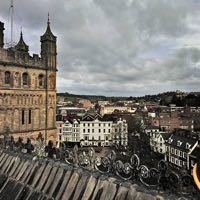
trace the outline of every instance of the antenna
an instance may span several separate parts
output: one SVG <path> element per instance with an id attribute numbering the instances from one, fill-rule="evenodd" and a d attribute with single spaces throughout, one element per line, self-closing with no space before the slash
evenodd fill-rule
<path id="1" fill-rule="evenodd" d="M 13 0 L 11 0 L 11 4 L 10 8 L 11 14 L 11 48 L 13 45 L 13 20 L 14 8 L 14 4 Z"/>

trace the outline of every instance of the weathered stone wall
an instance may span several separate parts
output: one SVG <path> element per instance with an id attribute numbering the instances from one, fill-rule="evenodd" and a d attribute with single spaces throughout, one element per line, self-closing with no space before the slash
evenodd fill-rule
<path id="1" fill-rule="evenodd" d="M 46 106 L 47 108 L 47 136 L 48 136 L 54 139 L 56 138 L 56 122 L 55 118 L 56 106 L 56 72 L 51 70 L 47 70 L 40 68 L 36 68 L 33 66 L 28 66 L 28 67 L 24 64 L 16 63 L 20 66 L 16 66 L 15 64 L 5 61 L 5 49 L 0 48 L 0 134 L 10 134 L 14 136 L 14 138 L 23 137 L 30 137 L 34 139 L 38 134 L 39 132 L 44 133 L 44 129 L 46 129 Z M 23 73 L 28 73 L 28 84 L 26 85 L 23 84 Z M 5 84 L 5 75 L 6 71 L 10 73 L 10 80 L 9 84 Z M 22 123 L 22 112 L 24 112 L 24 123 Z M 46 80 L 48 81 L 47 90 L 46 89 Z M 29 116 L 29 112 L 31 112 L 31 116 Z M 31 118 L 31 121 L 28 119 Z"/>

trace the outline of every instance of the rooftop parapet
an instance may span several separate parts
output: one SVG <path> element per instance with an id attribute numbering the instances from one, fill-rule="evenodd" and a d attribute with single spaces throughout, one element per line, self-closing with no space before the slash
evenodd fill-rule
<path id="1" fill-rule="evenodd" d="M 44 68 L 44 63 L 42 61 L 41 56 L 40 58 L 38 54 L 33 54 L 33 56 L 32 57 L 29 53 L 23 54 L 22 54 L 19 52 L 14 48 L 10 48 L 6 49 L 0 49 L 0 62 L 4 64 L 2 65 L 13 65 L 24 66 L 28 67 L 29 66 L 31 67 Z"/>

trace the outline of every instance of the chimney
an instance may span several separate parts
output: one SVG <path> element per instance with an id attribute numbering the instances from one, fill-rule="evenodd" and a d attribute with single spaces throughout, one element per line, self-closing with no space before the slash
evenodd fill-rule
<path id="1" fill-rule="evenodd" d="M 3 48 L 4 46 L 4 22 L 3 24 L 0 20 L 0 48 Z"/>

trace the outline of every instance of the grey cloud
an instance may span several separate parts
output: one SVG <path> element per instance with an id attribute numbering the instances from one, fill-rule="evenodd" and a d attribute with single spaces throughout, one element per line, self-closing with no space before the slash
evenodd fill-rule
<path id="1" fill-rule="evenodd" d="M 54 33 L 58 38 L 58 91 L 86 94 L 96 94 L 115 95 L 120 96 L 125 95 L 130 96 L 156 93 L 168 90 L 174 90 L 178 89 L 189 90 L 197 90 L 199 82 L 198 77 L 200 75 L 199 68 L 200 53 L 198 47 L 190 48 L 185 48 L 185 44 L 184 37 L 190 34 L 192 39 L 193 34 L 200 34 L 197 28 L 200 15 L 198 11 L 199 5 L 195 1 L 181 0 L 123 0 L 63 0 L 53 1 L 41 0 L 39 4 L 32 0 L 15 1 L 15 26 L 18 33 L 21 25 L 23 26 L 24 37 L 32 52 L 36 53 L 40 53 L 40 47 L 39 36 L 45 32 L 48 11 L 50 12 L 51 26 Z M 0 20 L 7 21 L 9 2 L 4 0 L 0 4 Z"/>

